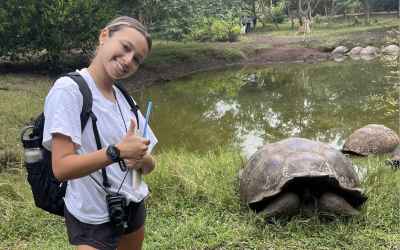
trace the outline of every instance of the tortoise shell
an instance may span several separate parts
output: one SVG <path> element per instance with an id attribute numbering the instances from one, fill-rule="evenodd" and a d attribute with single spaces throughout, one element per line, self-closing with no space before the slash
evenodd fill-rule
<path id="1" fill-rule="evenodd" d="M 243 202 L 248 203 L 250 207 L 254 209 L 261 204 L 266 204 L 266 202 L 279 194 L 287 187 L 296 183 L 313 180 L 318 180 L 324 185 L 330 185 L 347 194 L 352 198 L 349 199 L 355 199 L 361 203 L 367 199 L 364 190 L 360 188 L 357 175 L 351 163 L 342 153 L 330 146 L 321 142 L 311 140 L 302 138 L 290 138 L 278 142 L 266 145 L 259 149 L 249 160 L 242 171 L 239 176 L 241 198 Z"/>
<path id="2" fill-rule="evenodd" d="M 390 45 L 386 47 L 382 50 L 386 53 L 393 54 L 397 52 L 398 54 L 399 50 L 399 46 L 395 45 Z"/>
<path id="3" fill-rule="evenodd" d="M 352 48 L 348 54 L 351 55 L 356 54 L 360 54 L 360 53 L 363 48 L 364 47 L 358 47 L 360 46 L 356 47 L 353 48 L 353 50 Z"/>
<path id="4" fill-rule="evenodd" d="M 349 50 L 345 47 L 343 46 L 339 46 L 333 50 L 332 53 L 340 53 L 342 54 L 348 51 Z"/>
<path id="5" fill-rule="evenodd" d="M 360 55 L 372 54 L 379 53 L 380 51 L 379 49 L 373 46 L 368 46 L 360 51 Z"/>
<path id="6" fill-rule="evenodd" d="M 397 134 L 392 130 L 382 125 L 370 124 L 359 129 L 352 133 L 346 140 L 343 146 L 342 151 L 347 152 L 352 152 L 361 155 L 375 154 L 376 155 L 390 153 L 399 145 L 399 138 Z"/>

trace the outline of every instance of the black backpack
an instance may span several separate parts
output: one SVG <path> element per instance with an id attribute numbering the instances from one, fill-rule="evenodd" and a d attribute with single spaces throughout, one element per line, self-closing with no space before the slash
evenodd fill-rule
<path id="1" fill-rule="evenodd" d="M 43 159 L 36 163 L 24 163 L 28 173 L 27 179 L 31 187 L 34 200 L 37 207 L 56 215 L 64 216 L 64 198 L 67 186 L 67 181 L 60 183 L 55 177 L 53 173 L 52 167 L 51 152 L 44 148 L 43 147 L 44 155 Z M 96 123 L 97 119 L 91 109 L 93 100 L 91 91 L 84 78 L 77 72 L 68 73 L 59 75 L 54 82 L 61 77 L 67 76 L 74 80 L 78 85 L 83 98 L 83 107 L 80 115 L 81 125 L 81 131 L 83 131 L 89 118 L 92 118 L 92 124 L 98 150 L 102 149 Z M 33 129 L 33 133 L 29 134 L 29 138 L 38 138 L 40 139 L 40 147 L 42 147 L 43 133 L 45 119 L 43 111 L 34 121 L 32 126 L 25 127 L 21 134 L 21 141 L 25 149 L 24 140 L 28 138 L 22 138 L 27 129 Z M 138 115 L 139 106 L 134 103 L 133 100 L 127 91 L 118 83 L 113 83 L 121 92 L 127 100 L 136 119 L 138 128 L 139 128 Z M 108 187 L 110 186 L 107 179 L 106 169 L 102 168 L 103 182 L 103 186 Z"/>

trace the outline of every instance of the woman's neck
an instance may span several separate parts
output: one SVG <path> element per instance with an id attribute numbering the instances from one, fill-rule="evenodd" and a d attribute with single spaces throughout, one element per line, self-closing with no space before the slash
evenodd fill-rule
<path id="1" fill-rule="evenodd" d="M 94 81 L 96 85 L 99 90 L 103 95 L 105 97 L 109 100 L 115 103 L 115 99 L 113 93 L 113 89 L 112 87 L 114 83 L 114 79 L 111 79 L 106 73 L 104 68 L 100 62 L 96 62 L 96 58 L 92 63 L 87 69 L 88 72 Z"/>

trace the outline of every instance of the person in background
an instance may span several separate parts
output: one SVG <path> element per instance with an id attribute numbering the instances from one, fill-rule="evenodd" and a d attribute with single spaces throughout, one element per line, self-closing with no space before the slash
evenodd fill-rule
<path id="1" fill-rule="evenodd" d="M 256 29 L 257 21 L 257 17 L 255 16 L 254 16 L 252 21 L 253 21 L 254 32 Z"/>
<path id="2" fill-rule="evenodd" d="M 247 20 L 246 33 L 250 33 L 251 21 L 251 20 L 250 16 L 247 16 Z"/>
<path id="3" fill-rule="evenodd" d="M 244 17 L 245 16 L 241 16 L 240 21 L 241 26 L 242 24 L 242 35 L 245 35 L 246 29 L 246 21 Z"/>

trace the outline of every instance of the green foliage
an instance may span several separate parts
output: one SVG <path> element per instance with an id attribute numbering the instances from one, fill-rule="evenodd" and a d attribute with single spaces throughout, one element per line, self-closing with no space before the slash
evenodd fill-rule
<path id="1" fill-rule="evenodd" d="M 221 20 L 217 20 L 216 22 L 215 20 L 211 26 L 211 33 L 213 37 L 216 41 L 225 41 L 234 42 L 238 40 L 238 37 L 242 36 L 241 35 L 241 29 L 239 25 L 234 25 L 231 23 L 227 21 Z"/>
<path id="2" fill-rule="evenodd" d="M 161 38 L 168 40 L 185 41 L 191 38 L 199 36 L 202 30 L 206 28 L 206 26 L 210 24 L 210 19 L 233 21 L 231 19 L 235 17 L 237 11 L 234 11 L 237 7 L 238 0 L 229 1 L 227 0 L 202 0 L 198 1 L 192 0 L 164 0 L 166 1 L 152 0 L 158 2 L 155 7 L 158 11 L 151 17 L 156 20 L 154 30 Z"/>
<path id="3" fill-rule="evenodd" d="M 272 6 L 266 8 L 266 13 L 268 20 L 272 23 L 277 23 L 279 24 L 284 23 L 286 17 L 285 10 L 286 8 L 285 3 L 284 1 L 280 1 L 275 4 L 276 5 L 270 5 Z"/>
<path id="4" fill-rule="evenodd" d="M 339 0 L 338 3 L 338 5 L 342 7 L 344 12 L 348 14 L 351 14 L 355 13 L 355 10 L 360 7 L 361 4 L 360 1 L 356 0 Z"/>
<path id="5" fill-rule="evenodd" d="M 317 24 L 320 24 L 321 23 L 321 19 L 320 18 L 322 17 L 318 14 L 316 14 L 314 18 L 314 22 Z"/>
<path id="6" fill-rule="evenodd" d="M 362 24 L 362 20 L 361 22 L 358 18 L 358 16 L 354 16 L 353 26 L 360 25 Z"/>
<path id="7" fill-rule="evenodd" d="M 385 56 L 380 55 L 386 66 L 392 69 L 389 75 L 385 77 L 387 81 L 387 85 L 385 88 L 385 95 L 371 95 L 370 98 L 374 103 L 374 107 L 370 109 L 377 110 L 381 110 L 385 116 L 399 115 L 399 92 L 400 88 L 399 83 L 399 63 L 398 52 L 393 55 L 383 55 Z M 395 30 L 395 32 L 399 33 L 399 30 Z M 396 39 L 398 40 L 399 35 Z"/>
<path id="8" fill-rule="evenodd" d="M 49 63 L 50 67 L 56 68 L 64 66 L 62 60 L 72 54 L 87 54 L 91 51 L 97 43 L 96 38 L 109 20 L 115 17 L 115 12 L 116 4 L 115 0 L 72 0 L 68 1 L 54 0 L 34 0 L 30 1 L 20 0 L 8 0 L 0 2 L 0 45 L 0 58 L 12 61 L 27 60 L 31 60 L 44 61 Z"/>

